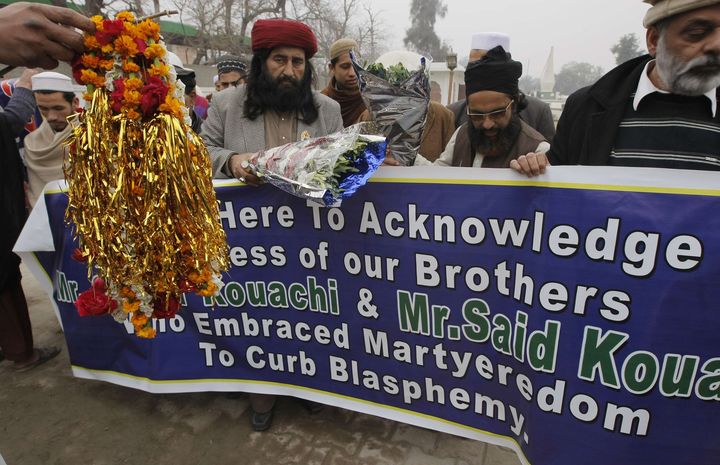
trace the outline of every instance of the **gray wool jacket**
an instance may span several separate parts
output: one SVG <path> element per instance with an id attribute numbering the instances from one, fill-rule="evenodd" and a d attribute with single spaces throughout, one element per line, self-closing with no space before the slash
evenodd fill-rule
<path id="1" fill-rule="evenodd" d="M 234 153 L 252 153 L 265 149 L 265 139 L 264 118 L 260 116 L 252 121 L 243 116 L 243 106 L 245 99 L 245 86 L 239 86 L 214 94 L 208 111 L 208 115 L 202 126 L 202 137 L 206 144 L 212 160 L 214 178 L 227 178 L 222 170 L 230 156 Z M 323 136 L 343 129 L 343 121 L 341 115 L 340 105 L 333 100 L 313 90 L 313 96 L 320 115 L 317 120 L 310 125 L 299 119 L 297 125 L 297 140 Z"/>

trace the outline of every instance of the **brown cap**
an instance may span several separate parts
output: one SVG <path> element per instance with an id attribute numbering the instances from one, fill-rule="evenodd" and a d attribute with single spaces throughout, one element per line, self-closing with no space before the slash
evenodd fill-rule
<path id="1" fill-rule="evenodd" d="M 708 6 L 720 3 L 720 0 L 643 0 L 643 2 L 652 5 L 647 12 L 643 21 L 643 25 L 647 27 L 651 26 L 661 20 L 681 13 Z"/>
<path id="2" fill-rule="evenodd" d="M 330 60 L 334 60 L 344 53 L 347 53 L 353 50 L 358 50 L 358 45 L 356 41 L 350 38 L 341 38 L 333 43 L 330 48 Z"/>

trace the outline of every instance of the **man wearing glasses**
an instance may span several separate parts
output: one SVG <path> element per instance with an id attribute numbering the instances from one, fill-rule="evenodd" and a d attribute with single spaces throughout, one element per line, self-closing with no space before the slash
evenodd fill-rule
<path id="1" fill-rule="evenodd" d="M 521 119 L 518 114 L 518 107 L 522 97 L 517 83 L 522 73 L 522 64 L 513 60 L 500 45 L 492 49 L 480 60 L 470 63 L 465 72 L 468 122 L 461 125 L 455 132 L 442 154 L 433 164 L 441 166 L 503 168 L 510 167 L 510 162 L 522 155 L 532 152 L 546 152 L 550 147 L 544 137 Z M 420 154 L 415 161 L 416 166 L 427 165 L 431 163 Z"/>
<path id="2" fill-rule="evenodd" d="M 555 127 L 551 110 L 548 104 L 537 98 L 524 94 L 525 103 L 524 108 L 518 108 L 520 117 L 529 125 L 543 135 L 550 142 L 555 134 Z M 510 36 L 504 33 L 496 32 L 480 32 L 472 35 L 471 48 L 469 56 L 469 63 L 481 59 L 491 49 L 499 45 L 510 55 Z M 467 114 L 467 103 L 464 99 L 446 106 L 454 115 L 456 128 L 468 121 Z"/>

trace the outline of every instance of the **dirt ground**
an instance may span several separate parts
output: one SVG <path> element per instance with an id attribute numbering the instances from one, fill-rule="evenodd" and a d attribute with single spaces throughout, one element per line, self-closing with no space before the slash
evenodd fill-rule
<path id="1" fill-rule="evenodd" d="M 28 270 L 23 268 L 23 284 L 31 309 L 36 346 L 55 345 L 64 348 L 60 356 L 27 373 L 15 373 L 10 362 L 0 362 L 0 465 L 28 465 L 105 465 L 128 464 L 178 465 L 267 464 L 342 465 L 356 464 L 471 465 L 516 465 L 520 463 L 511 450 L 328 406 L 319 414 L 309 415 L 296 400 L 285 398 L 280 401 L 272 429 L 264 433 L 255 433 L 250 429 L 248 402 L 244 395 L 234 398 L 222 393 L 206 393 L 157 395 L 101 382 L 73 378 L 63 335 L 48 299 Z"/>

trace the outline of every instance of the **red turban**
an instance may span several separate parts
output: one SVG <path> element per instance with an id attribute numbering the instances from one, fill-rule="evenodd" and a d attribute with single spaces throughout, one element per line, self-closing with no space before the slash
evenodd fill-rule
<path id="1" fill-rule="evenodd" d="M 296 47 L 304 49 L 308 58 L 312 57 L 317 51 L 318 47 L 316 38 L 310 27 L 299 21 L 283 19 L 261 19 L 255 22 L 251 34 L 253 52 L 263 49 L 270 49 L 283 46 L 288 47 Z"/>

